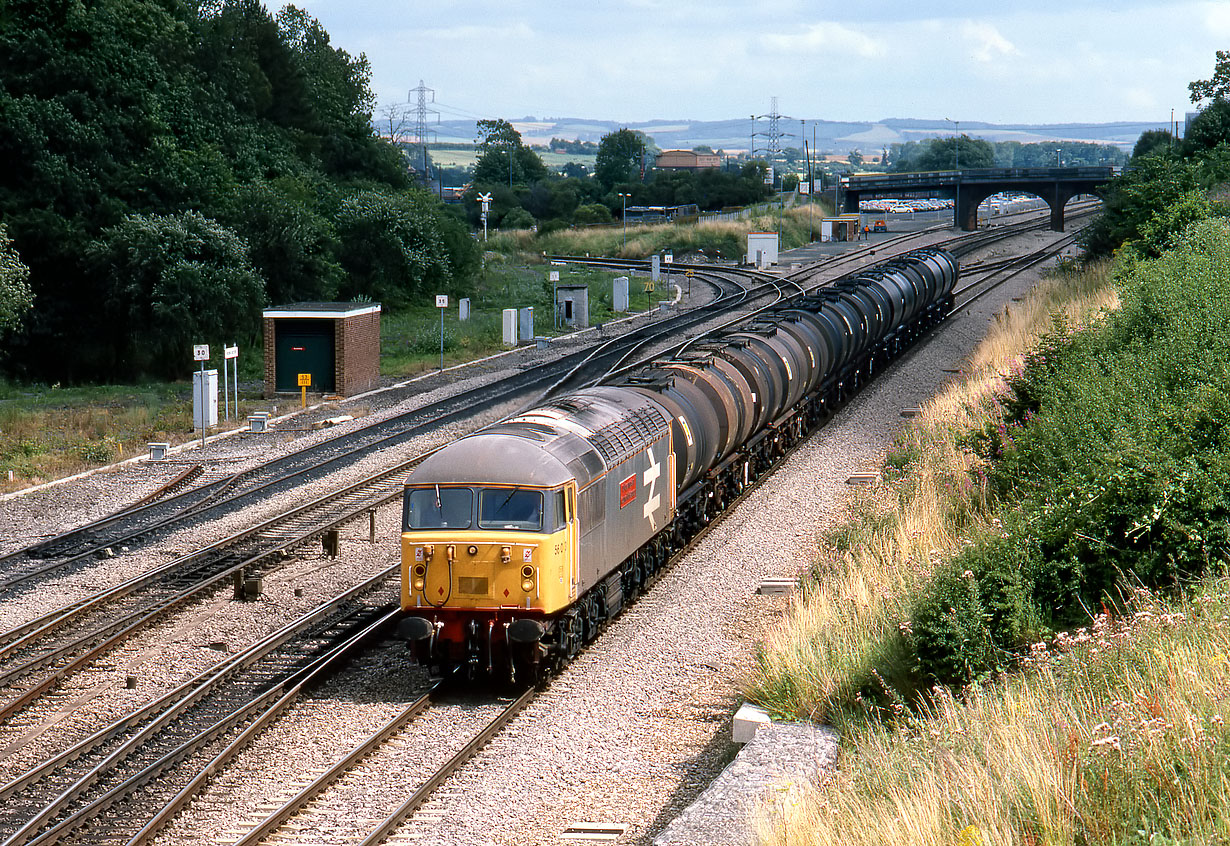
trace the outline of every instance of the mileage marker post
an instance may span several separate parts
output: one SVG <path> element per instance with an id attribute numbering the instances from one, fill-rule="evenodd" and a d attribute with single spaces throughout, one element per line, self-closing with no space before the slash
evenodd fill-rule
<path id="1" fill-rule="evenodd" d="M 444 317 L 445 311 L 448 307 L 448 301 L 449 299 L 447 295 L 436 295 L 435 300 L 436 307 L 440 309 L 440 371 L 444 370 Z"/>
<path id="2" fill-rule="evenodd" d="M 210 357 L 210 349 L 208 344 L 195 344 L 194 349 L 194 360 L 200 362 L 200 374 L 201 396 L 198 404 L 201 408 L 201 423 L 202 449 L 204 450 L 206 443 L 207 420 L 208 416 L 204 408 L 206 403 L 205 392 L 205 363 Z"/>
<path id="3" fill-rule="evenodd" d="M 306 409 L 306 395 L 307 389 L 312 383 L 312 373 L 299 373 L 297 376 L 297 383 L 301 390 L 301 398 L 302 408 Z"/>

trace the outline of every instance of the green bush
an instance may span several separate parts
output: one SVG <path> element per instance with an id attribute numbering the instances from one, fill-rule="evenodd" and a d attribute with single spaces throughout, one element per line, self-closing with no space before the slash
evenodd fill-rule
<path id="1" fill-rule="evenodd" d="M 962 683 L 998 666 L 999 658 L 989 630 L 978 581 L 972 571 L 958 569 L 955 564 L 941 568 L 935 573 L 924 596 L 920 599 L 912 619 L 913 641 L 920 673 L 924 679 L 941 683 Z"/>
<path id="2" fill-rule="evenodd" d="M 972 447 L 990 461 L 988 483 L 1000 511 L 1004 533 L 970 546 L 941 571 L 916 603 L 912 619 L 919 671 L 925 679 L 959 683 L 1002 667 L 1004 657 L 1051 631 L 1081 624 L 1137 586 L 1172 594 L 1230 559 L 1230 396 L 1230 231 L 1224 221 L 1203 220 L 1167 237 L 1175 246 L 1153 260 L 1130 258 L 1120 276 L 1122 307 L 1097 328 L 1076 333 L 1060 323 L 1009 381 L 1002 422 L 970 436 Z"/>

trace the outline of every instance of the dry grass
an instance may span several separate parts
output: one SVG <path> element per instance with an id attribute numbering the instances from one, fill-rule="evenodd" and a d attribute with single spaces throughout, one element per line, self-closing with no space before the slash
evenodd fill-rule
<path id="1" fill-rule="evenodd" d="M 164 385 L 140 387 L 22 388 L 0 385 L 0 486 L 0 493 L 18 490 L 148 452 L 148 442 L 182 443 L 197 437 L 192 430 L 191 385 Z M 242 399 L 239 420 L 252 410 L 269 407 L 267 402 Z M 220 431 L 240 425 L 234 419 L 213 431 Z"/>
<path id="2" fill-rule="evenodd" d="M 979 482 L 979 459 L 966 447 L 966 436 L 994 419 L 1004 381 L 1039 337 L 1053 326 L 1053 315 L 1063 314 L 1069 326 L 1082 325 L 1118 303 L 1107 265 L 1082 273 L 1068 270 L 1050 277 L 1025 300 L 1001 315 L 966 367 L 964 375 L 922 408 L 922 413 L 889 454 L 885 484 L 855 496 L 844 524 L 831 534 L 815 573 L 781 625 L 767 635 L 759 675 L 748 684 L 749 696 L 780 716 L 833 721 L 868 684 L 892 688 L 894 679 L 908 675 L 895 643 L 910 615 L 910 603 L 937 564 L 978 533 L 999 531 L 988 510 L 987 491 Z"/>
<path id="3" fill-rule="evenodd" d="M 850 748 L 839 770 L 776 821 L 761 821 L 761 841 L 772 846 L 803 844 L 950 844 L 1225 843 L 1230 836 L 1230 733 L 1224 724 L 1230 688 L 1230 596 L 1225 582 L 1214 582 L 1186 608 L 1176 613 L 1143 592 L 1134 598 L 1137 616 L 1116 622 L 1100 616 L 1092 627 L 1037 646 L 1024 671 L 1001 684 L 966 691 L 958 698 L 937 690 L 926 711 L 886 724 L 868 724 L 845 739 Z"/>
<path id="4" fill-rule="evenodd" d="M 781 248 L 786 250 L 818 238 L 823 209 L 816 204 L 809 215 L 807 206 L 788 208 L 779 215 L 775 206 L 738 220 L 703 221 L 697 224 L 661 224 L 628 226 L 626 230 L 619 225 L 560 230 L 541 236 L 528 230 L 502 232 L 491 238 L 488 249 L 507 253 L 609 256 L 623 258 L 640 258 L 671 249 L 679 257 L 702 253 L 712 259 L 727 260 L 742 259 L 746 250 L 746 233 L 760 231 L 777 231 L 780 223 L 782 234 Z"/>

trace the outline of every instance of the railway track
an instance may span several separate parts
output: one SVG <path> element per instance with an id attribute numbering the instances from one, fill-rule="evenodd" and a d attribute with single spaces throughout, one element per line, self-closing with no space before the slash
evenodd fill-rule
<path id="1" fill-rule="evenodd" d="M 548 385 L 592 355 L 584 349 L 564 356 L 548 365 L 520 372 L 469 392 L 364 426 L 347 434 L 214 481 L 167 496 L 159 496 L 0 557 L 0 592 L 30 587 L 74 565 L 83 565 L 101 557 L 111 557 L 118 548 L 136 549 L 187 525 L 216 519 L 310 481 L 447 424 L 472 417 L 475 407 L 488 407 L 514 401 Z M 721 273 L 707 275 L 720 296 L 703 306 L 639 328 L 611 339 L 604 346 L 612 352 L 631 346 L 640 348 L 685 331 L 730 306 L 738 306 L 747 295 L 746 288 Z M 174 480 L 178 488 L 186 481 Z"/>
<path id="2" fill-rule="evenodd" d="M 470 419 L 476 410 L 519 401 L 559 380 L 568 371 L 594 359 L 591 351 L 582 349 L 533 370 L 526 370 L 460 395 L 370 424 L 345 435 L 270 461 L 220 480 L 125 510 L 0 557 L 0 592 L 28 589 L 74 565 L 83 565 L 122 546 L 135 550 L 185 526 L 216 519 L 311 482 L 336 469 L 350 465 L 453 422 Z M 603 345 L 605 356 L 618 356 L 628 349 L 639 349 L 679 335 L 712 318 L 711 313 L 739 306 L 747 296 L 746 286 L 717 271 L 707 277 L 722 294 L 711 303 L 612 338 Z"/>
<path id="3" fill-rule="evenodd" d="M 395 566 L 356 586 L 148 704 L 134 710 L 53 757 L 0 786 L 0 837 L 4 846 L 78 842 L 94 844 L 140 842 L 140 830 L 179 795 L 191 795 L 220 766 L 274 720 L 310 686 L 386 631 L 396 616 L 396 604 L 372 598 L 397 574 Z"/>
<path id="4" fill-rule="evenodd" d="M 151 775 L 153 764 L 149 764 L 140 768 L 133 778 L 138 779 L 144 778 L 144 781 L 136 780 L 121 781 L 104 792 L 103 799 L 113 804 L 91 804 L 84 807 L 94 810 L 75 810 L 70 813 L 64 806 L 53 812 L 46 811 L 52 804 L 45 805 L 43 810 L 30 817 L 29 821 L 20 827 L 13 830 L 13 834 L 4 841 L 5 846 L 23 843 L 45 843 L 58 842 L 75 831 L 80 831 L 91 820 L 105 821 L 109 830 L 116 814 L 108 809 L 116 807 L 115 803 L 124 801 L 125 797 L 135 795 L 143 790 L 147 798 L 153 795 L 146 790 L 152 782 L 157 781 L 161 784 L 167 778 L 162 774 L 178 766 L 184 759 L 182 750 L 187 746 L 182 743 L 172 751 L 182 756 L 172 761 L 170 757 L 166 758 L 170 763 L 157 765 L 165 767 L 155 775 Z M 199 740 L 199 744 L 192 754 L 197 755 L 199 750 L 207 750 L 217 753 L 210 759 L 213 769 L 223 765 L 220 754 L 240 741 L 236 738 L 224 745 L 221 740 L 228 739 L 227 732 L 234 734 L 236 728 L 218 729 L 209 737 L 204 729 L 193 736 Z M 0 800 L 4 800 L 7 805 L 11 805 L 8 798 L 21 795 L 33 785 L 45 781 L 51 782 L 53 773 L 62 773 L 54 768 L 33 776 L 27 775 L 24 781 L 20 779 L 12 781 L 8 785 L 0 786 Z M 193 784 L 199 785 L 208 776 L 203 774 L 211 770 L 207 767 L 196 771 L 197 775 L 192 778 L 200 781 L 189 780 L 174 796 L 167 798 L 163 790 L 156 799 L 149 799 L 154 804 L 163 802 L 162 808 L 169 808 L 176 796 L 190 797 L 193 791 Z M 66 800 L 69 805 L 80 800 L 84 802 L 85 790 L 92 787 L 101 777 L 96 775 L 91 778 L 88 774 L 72 784 L 70 788 L 58 794 L 57 800 L 77 791 L 71 800 Z M 160 812 L 155 812 L 150 818 L 150 831 L 144 834 L 139 831 L 133 834 L 131 839 L 127 840 L 113 838 L 105 842 L 128 842 L 133 843 L 142 842 L 142 838 L 153 832 L 161 822 L 155 824 Z M 241 720 L 250 717 L 271 701 L 263 698 L 260 705 L 255 704 L 255 699 L 250 697 L 244 705 L 250 709 Z M 275 685 L 280 690 L 287 690 L 287 682 L 276 683 L 266 680 L 266 687 L 272 690 Z M 97 769 L 107 763 L 113 771 L 118 764 L 113 763 L 113 756 L 109 756 L 94 768 Z M 101 842 L 94 839 L 97 829 L 84 829 L 90 835 L 81 842 Z M 145 741 L 140 741 L 118 759 L 122 760 L 131 755 L 134 748 L 144 745 Z M 161 819 L 163 823 L 173 815 L 174 811 L 166 811 Z M 3 820 L 9 818 L 0 818 L 0 834 L 8 829 Z M 276 713 L 269 711 L 261 711 L 260 714 L 274 714 L 267 719 L 271 720 L 276 718 Z M 210 729 L 221 724 L 219 719 L 205 727 Z M 128 809 L 130 804 L 125 804 L 125 817 L 132 816 Z M 54 775 L 54 778 L 68 779 L 70 775 Z M 142 718 L 134 718 L 136 725 L 141 725 Z M 390 823 L 390 831 L 398 825 L 395 821 Z M 375 750 L 380 744 L 379 740 L 368 752 Z M 89 785 L 82 786 L 82 781 L 90 781 Z M 399 493 L 400 485 L 394 485 L 395 490 Z M 300 695 L 300 688 L 295 695 Z M 235 749 L 242 747 L 241 743 Z M 22 812 L 16 811 L 17 816 Z M 256 723 L 249 723 L 250 727 Z M 393 819 L 393 814 L 388 819 Z M 322 784 L 327 783 L 328 778 Z M 131 828 L 125 830 L 131 832 Z M 322 793 L 318 790 L 317 795 Z"/>

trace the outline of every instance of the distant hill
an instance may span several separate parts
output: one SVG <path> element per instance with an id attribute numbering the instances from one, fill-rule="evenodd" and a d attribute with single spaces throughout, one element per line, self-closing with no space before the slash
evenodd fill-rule
<path id="1" fill-rule="evenodd" d="M 700 144 L 734 153 L 748 150 L 753 123 L 747 118 L 715 121 L 665 120 L 625 123 L 589 119 L 525 117 L 511 120 L 527 144 L 546 144 L 552 137 L 570 140 L 597 141 L 603 136 L 624 126 L 647 133 L 662 149 L 689 149 Z M 805 120 L 781 118 L 778 129 L 788 135 L 780 141 L 782 147 L 801 147 L 804 131 L 809 144 L 814 140 L 819 153 L 845 154 L 854 149 L 867 153 L 898 143 L 952 135 L 955 127 L 945 120 L 891 118 L 875 122 Z M 1138 122 L 1044 124 L 995 124 L 970 120 L 960 122 L 961 133 L 991 141 L 1016 141 L 1027 143 L 1074 141 L 1110 144 L 1130 150 L 1144 130 L 1166 128 L 1160 123 Z M 477 134 L 474 121 L 445 121 L 433 127 L 440 141 L 472 142 Z M 767 132 L 768 121 L 758 121 L 757 132 Z M 758 149 L 766 142 L 764 138 L 757 138 Z"/>

